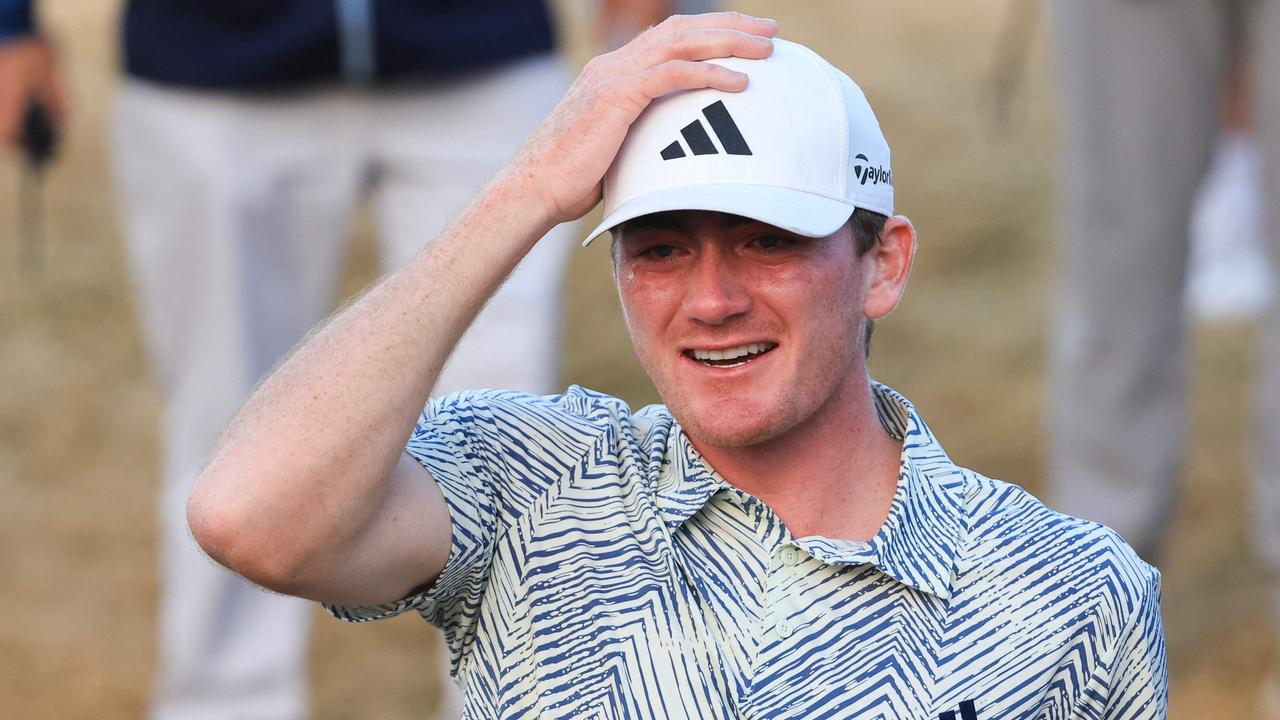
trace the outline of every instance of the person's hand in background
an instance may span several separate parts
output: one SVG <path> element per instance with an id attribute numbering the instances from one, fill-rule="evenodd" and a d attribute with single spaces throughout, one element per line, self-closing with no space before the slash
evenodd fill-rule
<path id="1" fill-rule="evenodd" d="M 67 100 L 58 71 L 55 49 L 48 39 L 37 34 L 28 34 L 0 40 L 0 143 L 9 148 L 16 148 L 20 143 L 24 118 L 33 100 L 41 104 L 55 129 L 63 125 L 67 110 Z"/>

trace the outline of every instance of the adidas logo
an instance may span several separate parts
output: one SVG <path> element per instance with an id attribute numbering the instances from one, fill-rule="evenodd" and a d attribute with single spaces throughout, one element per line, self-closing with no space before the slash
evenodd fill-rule
<path id="1" fill-rule="evenodd" d="M 873 184 L 883 183 L 892 186 L 892 173 L 881 166 L 871 167 L 868 157 L 860 153 L 855 156 L 855 161 L 862 161 L 852 167 L 856 176 L 862 186 L 870 182 Z"/>
<path id="2" fill-rule="evenodd" d="M 971 700 L 960 703 L 959 708 L 959 716 L 960 720 L 978 720 L 975 702 Z M 947 711 L 942 713 L 938 716 L 938 720 L 956 720 L 958 714 L 954 711 Z"/>
<path id="3" fill-rule="evenodd" d="M 753 155 L 736 124 L 722 101 L 717 101 L 703 108 L 702 113 L 727 155 Z M 701 120 L 696 118 L 693 122 L 681 129 L 681 135 L 694 155 L 712 155 L 720 152 L 712 141 Z M 676 140 L 661 150 L 661 156 L 665 161 L 685 157 L 686 153 L 680 141 Z"/>

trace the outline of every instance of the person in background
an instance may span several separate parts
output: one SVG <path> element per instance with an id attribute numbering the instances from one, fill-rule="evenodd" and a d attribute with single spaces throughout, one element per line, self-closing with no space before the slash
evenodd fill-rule
<path id="1" fill-rule="evenodd" d="M 1148 561 L 1158 562 L 1175 504 L 1186 431 L 1185 293 L 1191 207 L 1219 135 L 1222 87 L 1240 47 L 1246 48 L 1253 84 L 1256 136 L 1267 199 L 1280 192 L 1280 85 L 1274 82 L 1280 63 L 1280 3 L 1244 3 L 1191 0 L 1140 2 L 1129 0 L 1056 0 L 1052 5 L 1063 91 L 1064 203 L 1061 284 L 1050 362 L 1049 475 L 1053 505 L 1064 512 L 1105 523 L 1120 532 Z M 1280 315 L 1273 300 L 1260 318 L 1259 358 L 1252 396 L 1251 453 L 1253 536 L 1257 554 L 1270 576 L 1274 623 L 1280 625 L 1280 374 Z M 1274 276 L 1280 260 L 1275 226 L 1268 228 L 1266 259 Z"/>
<path id="2" fill-rule="evenodd" d="M 1223 89 L 1221 125 L 1211 160 L 1194 200 L 1191 218 L 1186 298 L 1188 312 L 1199 322 L 1255 322 L 1269 308 L 1275 289 L 1275 279 L 1267 259 L 1266 238 L 1267 214 L 1253 118 L 1251 77 L 1246 63 L 1237 57 Z"/>
<path id="3" fill-rule="evenodd" d="M 159 720 L 246 718 L 295 719 L 308 715 L 305 672 L 311 608 L 306 602 L 264 592 L 209 561 L 190 539 L 183 507 L 209 448 L 256 381 L 334 307 L 351 221 L 361 203 L 371 204 L 384 269 L 396 269 L 438 233 L 551 109 L 569 83 L 557 56 L 553 18 L 543 0 L 264 2 L 260 0 L 127 0 L 123 12 L 123 76 L 112 133 L 119 206 L 145 340 L 164 397 L 158 670 L 152 714 Z M 571 227 L 557 229 L 497 293 L 441 374 L 436 393 L 493 385 L 535 392 L 552 392 L 559 380 L 560 294 Z M 39 31 L 30 0 L 0 0 L 0 141 L 17 145 L 23 116 L 33 101 L 42 104 L 58 126 L 67 107 L 51 42 Z M 600 24 L 630 35 L 665 16 L 667 5 L 658 1 L 623 16 L 624 3 L 612 0 L 600 8 Z M 438 716 L 457 716 L 451 682 Z"/>

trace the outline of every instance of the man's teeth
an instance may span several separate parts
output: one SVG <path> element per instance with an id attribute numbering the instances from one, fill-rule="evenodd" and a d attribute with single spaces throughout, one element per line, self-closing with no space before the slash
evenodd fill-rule
<path id="1" fill-rule="evenodd" d="M 720 350 L 708 350 L 692 349 L 691 354 L 694 359 L 700 361 L 731 361 L 761 354 L 775 346 L 771 343 L 752 343 L 742 346 Z"/>

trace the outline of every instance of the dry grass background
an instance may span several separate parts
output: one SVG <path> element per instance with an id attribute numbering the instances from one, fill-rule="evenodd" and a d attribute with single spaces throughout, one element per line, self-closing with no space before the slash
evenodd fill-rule
<path id="1" fill-rule="evenodd" d="M 8 718 L 126 718 L 144 715 L 154 659 L 154 551 L 158 398 L 147 377 L 116 225 L 104 137 L 115 73 L 116 0 L 39 0 L 47 25 L 61 42 L 76 109 L 67 144 L 47 186 L 48 263 L 43 274 L 20 273 L 16 261 L 17 163 L 7 157 L 0 166 L 0 608 L 0 716 Z M 1012 125 L 997 133 L 985 122 L 981 101 L 1006 0 L 865 2 L 742 2 L 745 11 L 779 17 L 786 36 L 807 43 L 858 78 L 877 109 L 894 149 L 899 209 L 915 219 L 922 238 L 917 268 L 903 307 L 878 330 L 872 372 L 915 399 L 958 463 L 1041 490 L 1043 347 L 1053 268 L 1054 87 L 1045 28 L 1037 28 L 1025 87 Z M 1202 329 L 1195 334 L 1193 418 L 1186 482 L 1166 567 L 1165 608 L 1173 682 L 1172 718 L 1251 718 L 1269 637 L 1256 567 L 1247 550 L 1243 460 L 1252 342 L 1248 328 Z M 421 718 L 438 691 L 431 634 L 414 618 L 360 626 L 317 620 L 312 664 L 316 718 Z M 566 379 L 644 403 L 655 396 L 633 359 L 613 301 L 607 260 L 599 244 L 575 257 L 569 292 Z M 366 229 L 355 237 L 347 293 L 369 282 L 374 264 Z M 581 48 L 588 0 L 560 0 L 571 48 Z"/>

